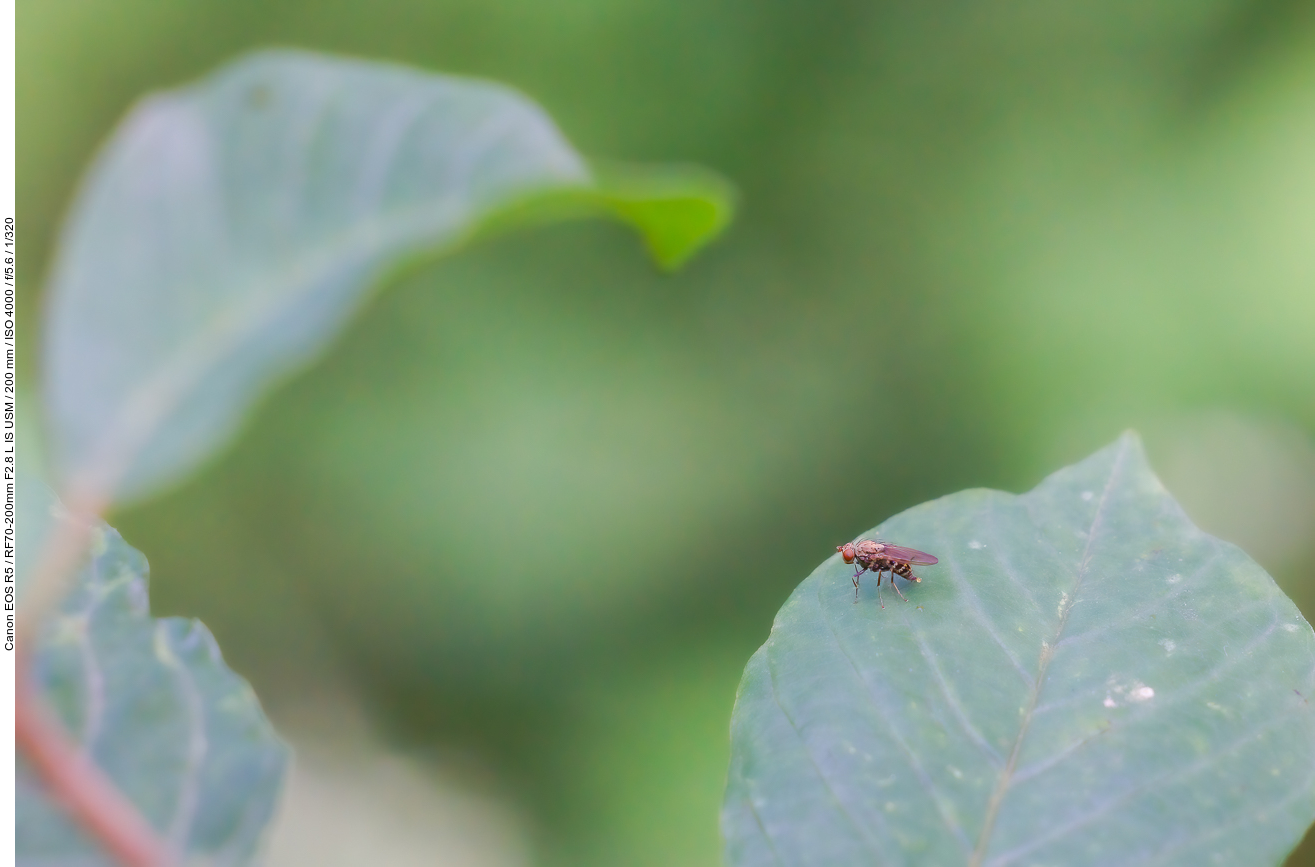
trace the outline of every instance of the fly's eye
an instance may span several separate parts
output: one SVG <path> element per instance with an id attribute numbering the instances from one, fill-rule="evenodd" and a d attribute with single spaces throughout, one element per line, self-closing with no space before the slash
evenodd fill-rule
<path id="1" fill-rule="evenodd" d="M 855 559 L 855 550 L 853 544 L 845 544 L 847 545 L 837 547 L 837 551 L 842 552 L 842 558 L 846 564 L 852 564 Z"/>

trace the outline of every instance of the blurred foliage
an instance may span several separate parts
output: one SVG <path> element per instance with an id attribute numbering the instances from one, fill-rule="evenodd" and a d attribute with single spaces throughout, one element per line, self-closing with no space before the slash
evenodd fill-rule
<path id="1" fill-rule="evenodd" d="M 103 522 L 91 530 L 90 559 L 70 581 L 71 589 L 58 611 L 42 628 L 32 658 L 35 680 L 76 742 L 175 850 L 203 860 L 236 865 L 252 863 L 278 804 L 292 753 L 274 732 L 250 686 L 227 667 L 207 627 L 194 620 L 150 617 L 146 559 Z M 24 864 L 74 864 L 112 867 L 114 861 L 72 821 L 44 778 L 23 761 L 17 773 L 16 845 L 18 857 Z M 22 473 L 19 482 L 24 543 L 59 535 L 52 527 L 70 519 L 64 505 L 36 477 Z M 31 587 L 33 557 L 25 556 L 19 583 Z"/>
<path id="2" fill-rule="evenodd" d="M 380 717 L 401 742 L 474 751 L 540 820 L 543 858 L 563 863 L 717 863 L 716 813 L 725 772 L 726 730 L 737 675 L 789 591 L 833 545 L 905 506 L 970 485 L 1021 490 L 1132 426 L 1145 429 L 1152 464 L 1175 452 L 1174 426 L 1214 408 L 1300 432 L 1308 446 L 1315 423 L 1315 292 L 1315 159 L 1315 20 L 1296 2 L 934 4 L 609 2 L 152 3 L 25 2 L 19 4 L 19 128 L 22 312 L 30 336 L 41 274 L 82 165 L 136 95 L 197 76 L 241 50 L 276 43 L 389 59 L 509 82 L 542 103 L 583 154 L 626 160 L 685 159 L 718 168 L 742 189 L 741 222 L 678 276 L 655 275 L 620 227 L 579 224 L 500 238 L 404 278 L 376 300 L 324 363 L 268 400 L 236 448 L 181 490 L 110 520 L 153 562 L 156 613 L 201 616 L 274 713 L 322 669 L 344 670 L 371 694 Z M 1264 564 L 1309 615 L 1315 610 L 1310 532 L 1303 550 Z"/>
<path id="3" fill-rule="evenodd" d="M 460 249 L 477 236 L 509 230 L 518 221 L 540 222 L 607 214 L 637 228 L 656 264 L 672 271 L 729 224 L 733 194 L 728 182 L 703 168 L 643 167 L 598 181 L 540 108 L 512 89 L 476 79 L 439 75 L 407 66 L 289 50 L 250 52 L 192 85 L 158 92 L 138 102 L 89 168 L 62 235 L 44 297 L 42 379 L 51 469 L 61 489 L 124 507 L 175 486 L 227 445 L 254 404 L 273 386 L 318 359 L 383 276 Z"/>

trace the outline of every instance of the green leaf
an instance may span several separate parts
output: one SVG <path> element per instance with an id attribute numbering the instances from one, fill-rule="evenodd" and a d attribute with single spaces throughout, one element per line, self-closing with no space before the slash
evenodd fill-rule
<path id="1" fill-rule="evenodd" d="M 704 244 L 723 230 L 732 217 L 733 190 L 721 176 L 697 167 L 630 167 L 611 165 L 596 168 L 598 189 L 587 194 L 598 208 L 633 226 L 644 239 L 648 250 L 658 264 L 668 270 L 678 268 Z"/>
<path id="2" fill-rule="evenodd" d="M 315 357 L 351 316 L 380 275 L 409 257 L 451 251 L 477 233 L 520 219 L 555 219 L 606 213 L 637 227 L 660 266 L 675 267 L 725 226 L 730 214 L 730 187 L 706 171 L 682 169 L 612 171 L 598 182 L 539 107 L 507 87 L 382 64 L 279 51 L 251 55 L 192 85 L 143 100 L 104 147 L 73 209 L 50 284 L 45 350 L 45 401 L 52 423 L 53 457 L 63 489 L 120 502 L 140 498 L 179 478 L 228 440 L 253 402 L 277 380 Z"/>
<path id="3" fill-rule="evenodd" d="M 1239 549 L 1196 529 L 1150 471 L 1137 438 L 1127 434 L 1118 443 L 1052 476 L 1025 496 L 973 489 L 915 507 L 864 535 L 939 555 L 940 565 L 915 567 L 923 583 L 906 585 L 907 605 L 885 587 L 883 611 L 870 573 L 855 604 L 850 568 L 833 556 L 797 588 L 778 615 L 770 636 L 746 667 L 732 719 L 732 755 L 723 819 L 729 865 L 1130 865 L 1275 864 L 1300 840 L 1315 811 L 1315 633 L 1267 574 Z"/>
<path id="4" fill-rule="evenodd" d="M 179 618 L 152 619 L 148 612 L 147 561 L 112 529 L 102 523 L 94 533 L 91 559 L 80 571 L 59 612 L 44 626 L 33 662 L 38 683 L 69 731 L 162 836 L 184 852 L 225 864 L 250 863 L 275 808 L 290 750 L 278 739 L 248 684 L 225 666 L 213 637 L 201 622 Z M 109 865 L 113 863 L 68 818 L 20 756 L 17 784 L 17 850 L 20 863 Z M 61 505 L 43 484 L 22 476 L 19 495 L 21 522 L 29 536 L 38 536 L 65 514 Z M 34 547 L 20 562 L 20 575 L 36 554 Z"/>

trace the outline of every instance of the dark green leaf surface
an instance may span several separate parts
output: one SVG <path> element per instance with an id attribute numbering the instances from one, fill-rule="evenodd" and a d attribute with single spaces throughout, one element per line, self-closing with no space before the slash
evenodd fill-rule
<path id="1" fill-rule="evenodd" d="M 399 66 L 283 51 L 252 55 L 189 87 L 147 98 L 134 109 L 105 147 L 75 204 L 53 273 L 47 315 L 45 395 L 61 486 L 119 501 L 142 497 L 182 476 L 228 439 L 253 401 L 276 380 L 312 358 L 339 330 L 383 271 L 409 256 L 452 249 L 484 227 L 513 220 L 609 214 L 638 228 L 659 265 L 673 268 L 725 226 L 731 209 L 727 183 L 703 170 L 612 172 L 598 182 L 542 110 L 518 93 L 491 83 L 430 74 Z"/>
<path id="2" fill-rule="evenodd" d="M 164 838 L 186 853 L 226 865 L 249 864 L 273 812 L 289 757 L 288 748 L 277 738 L 248 684 L 225 666 L 213 637 L 201 622 L 177 618 L 152 619 L 148 612 L 147 561 L 112 529 L 102 524 L 94 534 L 92 559 L 79 573 L 73 590 L 42 633 L 35 661 L 38 680 L 69 730 Z M 20 758 L 17 782 L 17 849 L 20 864 L 108 865 L 112 863 L 69 820 Z M 43 485 L 24 479 L 20 498 L 23 524 L 37 528 L 61 519 L 63 509 Z"/>
<path id="3" fill-rule="evenodd" d="M 1150 471 L 1137 438 L 1128 435 L 1106 450 L 1055 474 L 1024 496 L 973 489 L 918 506 L 887 521 L 867 536 L 935 553 L 941 564 L 915 569 L 925 580 L 905 588 L 907 605 L 886 589 L 882 610 L 870 575 L 854 605 L 850 569 L 835 555 L 799 586 L 777 616 L 770 638 L 746 666 L 732 721 L 732 754 L 723 823 L 730 865 L 1143 865 L 1276 864 L 1297 843 L 1315 810 L 1315 633 L 1269 576 L 1239 549 L 1196 530 Z"/>

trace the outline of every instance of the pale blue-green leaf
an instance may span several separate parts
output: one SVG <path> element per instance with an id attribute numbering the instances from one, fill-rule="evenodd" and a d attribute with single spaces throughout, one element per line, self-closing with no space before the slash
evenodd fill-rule
<path id="1" fill-rule="evenodd" d="M 341 328 L 383 271 L 410 256 L 451 250 L 481 228 L 514 218 L 547 219 L 606 213 L 638 227 L 659 265 L 672 268 L 723 228 L 730 215 L 730 188 L 711 172 L 679 169 L 608 172 L 598 183 L 542 109 L 508 87 L 390 65 L 278 50 L 257 54 L 224 67 L 198 83 L 144 99 L 124 120 L 95 163 L 73 207 L 49 284 L 44 352 L 45 394 L 59 486 L 95 501 L 138 499 L 181 477 L 229 438 L 253 401 L 277 379 L 311 359 Z"/>
<path id="2" fill-rule="evenodd" d="M 851 568 L 833 556 L 799 586 L 778 615 L 769 639 L 748 663 L 732 718 L 732 757 L 722 822 L 730 865 L 1129 865 L 1276 865 L 1299 840 L 1315 811 L 1315 633 L 1269 576 L 1239 549 L 1196 529 L 1150 471 L 1137 438 L 1129 434 L 1110 448 L 1055 474 L 1024 496 L 973 489 L 918 506 L 887 521 L 867 535 L 937 554 L 940 564 L 915 568 L 923 583 L 904 585 L 908 604 L 883 587 L 884 611 L 869 573 L 855 605 Z"/>
<path id="3" fill-rule="evenodd" d="M 189 855 L 217 865 L 249 864 L 274 811 L 290 751 L 277 737 L 248 684 L 225 666 L 213 637 L 199 621 L 176 618 L 152 619 L 148 611 L 147 561 L 112 529 L 102 523 L 93 534 L 92 553 L 59 610 L 43 628 L 34 660 L 36 680 L 72 735 L 164 838 Z M 110 865 L 114 864 L 73 824 L 20 757 L 16 784 L 18 864 L 27 865 Z M 26 538 L 35 538 L 66 513 L 42 483 L 25 476 L 20 483 L 20 522 Z M 37 548 L 21 548 L 20 574 L 32 565 Z"/>

